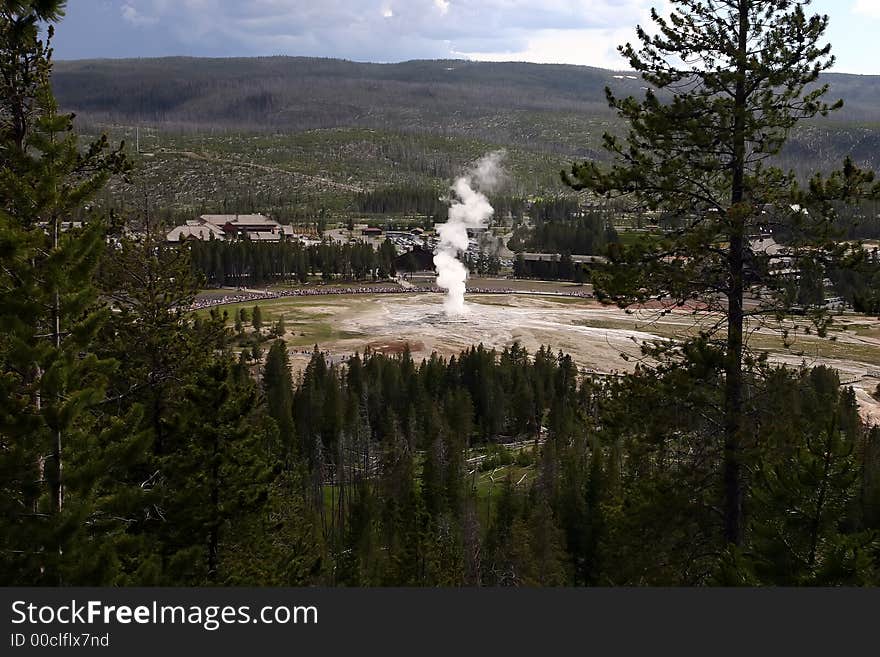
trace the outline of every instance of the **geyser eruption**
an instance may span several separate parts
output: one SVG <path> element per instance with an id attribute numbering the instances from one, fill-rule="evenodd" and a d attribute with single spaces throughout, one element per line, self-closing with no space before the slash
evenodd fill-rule
<path id="1" fill-rule="evenodd" d="M 503 150 L 489 154 L 480 159 L 467 174 L 457 179 L 452 188 L 454 196 L 449 209 L 447 222 L 438 226 L 439 241 L 433 260 L 438 272 L 436 282 L 437 286 L 448 291 L 444 306 L 447 316 L 459 316 L 467 311 L 464 300 L 468 270 L 457 257 L 468 250 L 468 229 L 478 229 L 484 227 L 495 211 L 483 192 L 491 192 L 500 184 L 502 177 L 501 162 L 504 156 Z"/>

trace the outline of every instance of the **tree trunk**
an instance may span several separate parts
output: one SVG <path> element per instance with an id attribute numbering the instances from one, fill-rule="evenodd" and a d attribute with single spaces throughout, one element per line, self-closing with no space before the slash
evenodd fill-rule
<path id="1" fill-rule="evenodd" d="M 208 534 L 208 547 L 207 578 L 210 583 L 215 584 L 218 579 L 219 557 L 219 548 L 220 510 L 219 506 L 220 484 L 219 467 L 220 435 L 213 436 L 210 472 L 210 522 Z"/>
<path id="2" fill-rule="evenodd" d="M 54 512 L 59 512 L 63 504 L 63 472 L 62 449 L 62 432 L 60 426 L 54 431 L 52 455 L 54 474 L 51 481 L 52 495 L 52 507 Z M 60 357 L 61 342 L 60 295 L 56 285 L 53 298 L 52 319 L 53 341 L 56 352 Z M 53 231 L 53 253 L 57 253 L 59 246 L 59 218 L 55 216 Z M 56 400 L 60 404 L 60 399 Z"/>
<path id="3" fill-rule="evenodd" d="M 725 374 L 725 437 L 723 475 L 724 497 L 724 539 L 728 544 L 741 545 L 743 540 L 743 501 L 741 456 L 743 409 L 743 325 L 744 321 L 743 302 L 744 293 L 743 266 L 746 215 L 742 206 L 745 195 L 745 172 L 746 74 L 749 22 L 749 0 L 739 0 L 738 69 L 734 109 L 735 115 L 732 172 L 731 208 L 729 214 L 728 295 L 727 342 Z"/>
<path id="4" fill-rule="evenodd" d="M 741 447 L 743 383 L 742 363 L 743 347 L 743 318 L 742 253 L 743 239 L 741 231 L 736 237 L 732 235 L 729 259 L 729 271 L 731 279 L 731 289 L 729 297 L 725 397 L 725 435 L 724 458 L 724 537 L 727 542 L 736 545 L 742 544 L 742 516 Z"/>

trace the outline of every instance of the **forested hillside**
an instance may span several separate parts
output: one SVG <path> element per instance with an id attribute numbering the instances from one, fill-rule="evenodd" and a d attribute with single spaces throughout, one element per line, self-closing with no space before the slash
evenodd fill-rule
<path id="1" fill-rule="evenodd" d="M 123 123 L 139 122 L 195 129 L 274 130 L 297 131 L 343 127 L 363 127 L 466 136 L 499 143 L 516 142 L 549 151 L 576 151 L 569 130 L 556 130 L 577 117 L 601 120 L 609 118 L 602 90 L 608 82 L 618 82 L 636 92 L 640 86 L 633 80 L 614 81 L 610 72 L 570 66 L 511 65 L 448 61 L 410 62 L 390 65 L 360 64 L 336 60 L 279 57 L 275 58 L 210 60 L 184 58 L 60 63 L 54 85 L 62 105 L 90 118 Z"/>
<path id="2" fill-rule="evenodd" d="M 361 127 L 477 139 L 501 145 L 513 145 L 543 152 L 582 157 L 598 154 L 598 139 L 615 119 L 605 102 L 604 89 L 608 84 L 617 95 L 641 95 L 645 83 L 631 74 L 581 66 L 475 62 L 452 60 L 373 64 L 328 59 L 276 57 L 244 59 L 207 59 L 177 58 L 59 62 L 52 83 L 63 108 L 76 111 L 82 120 L 191 130 L 276 131 L 291 132 L 344 127 Z M 794 164 L 808 150 L 812 158 L 840 159 L 842 152 L 874 164 L 880 141 L 872 128 L 880 121 L 880 77 L 827 74 L 823 80 L 831 85 L 830 95 L 845 99 L 845 109 L 818 125 L 808 125 L 799 130 L 785 154 Z"/>

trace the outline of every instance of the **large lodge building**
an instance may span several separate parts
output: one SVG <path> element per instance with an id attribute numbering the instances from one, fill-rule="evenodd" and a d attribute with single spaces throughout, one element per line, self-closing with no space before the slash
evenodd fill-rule
<path id="1" fill-rule="evenodd" d="M 176 242 L 192 240 L 215 240 L 246 239 L 265 242 L 278 242 L 284 238 L 301 240 L 309 237 L 296 233 L 292 226 L 282 224 L 261 214 L 241 214 L 227 215 L 207 214 L 193 220 L 189 220 L 183 225 L 177 226 L 168 233 L 166 238 L 168 242 Z"/>

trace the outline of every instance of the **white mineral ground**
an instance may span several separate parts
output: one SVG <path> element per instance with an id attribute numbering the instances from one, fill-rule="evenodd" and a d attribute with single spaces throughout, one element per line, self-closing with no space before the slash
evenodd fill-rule
<path id="1" fill-rule="evenodd" d="M 467 299 L 471 312 L 459 318 L 448 318 L 444 312 L 444 298 L 439 295 L 401 295 L 357 296 L 318 301 L 314 305 L 300 304 L 286 312 L 288 317 L 307 322 L 311 317 L 330 324 L 334 335 L 317 340 L 320 348 L 329 352 L 335 361 L 366 348 L 396 354 L 407 344 L 414 358 L 420 360 L 435 352 L 448 357 L 476 344 L 499 350 L 518 341 L 533 354 L 541 345 L 570 354 L 579 367 L 605 373 L 631 371 L 641 355 L 639 346 L 642 341 L 686 335 L 693 332 L 696 318 L 685 312 L 674 312 L 658 319 L 656 311 L 639 311 L 631 315 L 620 309 L 578 299 L 559 299 L 533 296 L 468 294 Z M 880 423 L 880 403 L 871 396 L 880 380 L 869 374 L 880 371 L 880 322 L 876 318 L 848 317 L 835 320 L 838 329 L 835 342 L 801 334 L 792 348 L 785 350 L 774 331 L 760 328 L 751 338 L 770 351 L 772 360 L 792 366 L 825 364 L 839 370 L 843 382 L 853 384 L 863 418 Z M 299 346 L 292 359 L 295 370 L 301 370 L 308 361 L 307 347 Z M 302 345 L 309 339 L 307 333 L 296 337 Z M 860 330 L 840 331 L 847 326 Z"/>

